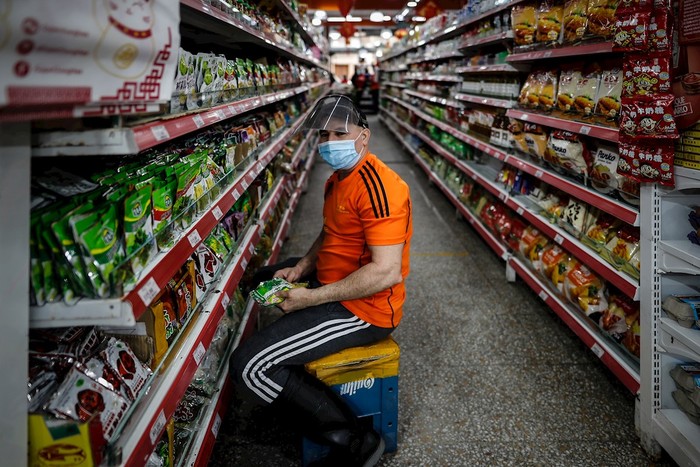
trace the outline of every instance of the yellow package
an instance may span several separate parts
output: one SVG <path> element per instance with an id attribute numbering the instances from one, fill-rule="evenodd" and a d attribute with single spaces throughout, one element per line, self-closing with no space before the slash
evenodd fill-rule
<path id="1" fill-rule="evenodd" d="M 93 449 L 90 436 L 91 431 L 90 426 L 91 421 L 80 423 L 75 421 L 55 419 L 37 414 L 29 414 L 28 419 L 28 466 L 33 467 L 52 467 L 76 465 L 83 467 L 91 467 L 100 464 L 101 458 L 99 444 Z M 98 443 L 102 443 L 100 433 L 92 438 Z"/>
<path id="2" fill-rule="evenodd" d="M 563 26 L 564 30 L 563 37 L 563 42 L 568 44 L 573 43 L 582 39 L 586 33 L 587 29 L 588 19 L 587 14 L 588 4 L 588 0 L 567 0 L 564 8 L 563 21 Z"/>
<path id="3" fill-rule="evenodd" d="M 587 15 L 588 19 L 588 30 L 592 35 L 608 39 L 613 35 L 615 23 L 615 14 L 619 0 L 589 0 Z"/>
<path id="4" fill-rule="evenodd" d="M 541 110 L 550 111 L 554 108 L 558 85 L 558 75 L 557 71 L 550 71 L 542 73 L 541 80 L 542 85 L 538 97 L 538 105 Z"/>
<path id="5" fill-rule="evenodd" d="M 533 44 L 535 40 L 536 24 L 536 11 L 534 6 L 528 5 L 521 5 L 513 7 L 511 15 L 514 34 L 514 40 L 515 44 L 520 46 Z"/>
<path id="6" fill-rule="evenodd" d="M 562 26 L 563 12 L 563 7 L 561 4 L 549 2 L 545 2 L 540 5 L 537 12 L 537 31 L 536 38 L 537 42 L 548 43 L 555 43 L 559 41 Z"/>

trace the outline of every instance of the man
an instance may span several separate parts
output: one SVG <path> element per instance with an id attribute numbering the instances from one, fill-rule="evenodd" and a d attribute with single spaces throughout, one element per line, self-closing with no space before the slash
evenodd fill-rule
<path id="1" fill-rule="evenodd" d="M 409 189 L 403 180 L 368 150 L 371 133 L 366 118 L 348 96 L 330 95 L 320 100 L 301 126 L 302 130 L 320 132 L 319 154 L 335 170 L 325 184 L 322 230 L 306 255 L 273 267 L 274 275 L 290 282 L 310 281 L 310 288 L 297 288 L 277 294 L 285 300 L 278 306 L 286 315 L 253 336 L 236 350 L 231 358 L 230 372 L 236 386 L 263 403 L 278 403 L 290 412 L 310 439 L 332 446 L 327 465 L 373 466 L 378 462 L 384 450 L 384 442 L 374 430 L 363 427 L 343 400 L 324 384 L 306 372 L 302 365 L 346 348 L 367 345 L 387 337 L 400 322 L 405 295 L 404 281 L 409 271 L 409 252 L 412 233 L 412 210 Z"/>

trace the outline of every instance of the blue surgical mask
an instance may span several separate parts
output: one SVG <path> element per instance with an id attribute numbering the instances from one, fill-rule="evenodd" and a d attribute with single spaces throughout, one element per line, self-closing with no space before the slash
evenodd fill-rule
<path id="1" fill-rule="evenodd" d="M 319 144 L 318 149 L 320 156 L 335 170 L 341 170 L 353 167 L 359 160 L 361 156 L 357 151 L 355 147 L 355 143 L 360 135 L 354 140 L 329 141 Z"/>

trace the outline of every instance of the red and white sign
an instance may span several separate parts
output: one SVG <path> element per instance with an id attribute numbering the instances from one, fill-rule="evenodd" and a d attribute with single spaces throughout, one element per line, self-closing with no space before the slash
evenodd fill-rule
<path id="1" fill-rule="evenodd" d="M 153 0 L 145 2 L 138 0 L 68 0 L 53 2 L 34 0 L 0 0 L 0 106 L 30 112 L 40 108 L 62 109 L 69 116 L 122 114 L 147 111 L 153 108 L 153 103 L 170 100 L 180 39 L 179 32 L 179 0 Z"/>

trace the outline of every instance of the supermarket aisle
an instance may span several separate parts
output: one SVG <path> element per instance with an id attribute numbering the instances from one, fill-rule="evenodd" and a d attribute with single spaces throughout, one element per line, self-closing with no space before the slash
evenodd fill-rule
<path id="1" fill-rule="evenodd" d="M 560 320 L 523 283 L 508 284 L 504 277 L 504 264 L 465 222 L 455 219 L 455 209 L 439 191 L 428 184 L 425 177 L 377 119 L 371 117 L 372 150 L 398 172 L 411 186 L 414 209 L 414 230 L 411 271 L 407 286 L 409 295 L 402 322 L 394 336 L 401 346 L 399 444 L 398 453 L 384 456 L 380 466 L 492 466 L 496 465 L 629 466 L 653 465 L 644 454 L 634 430 L 634 398 Z M 210 465 L 273 466 L 300 465 L 299 440 L 280 427 L 271 410 L 252 409 L 245 404 L 231 411 L 222 424 Z M 303 197 L 282 257 L 304 253 L 320 229 L 323 182 L 330 172 L 326 165 L 316 164 L 307 195 Z M 655 465 L 674 465 L 668 461 Z"/>

